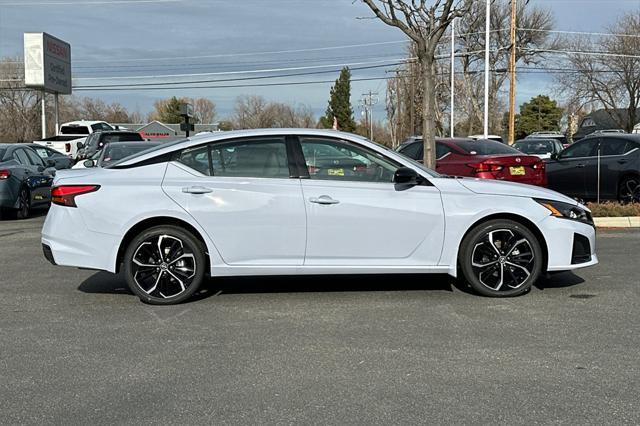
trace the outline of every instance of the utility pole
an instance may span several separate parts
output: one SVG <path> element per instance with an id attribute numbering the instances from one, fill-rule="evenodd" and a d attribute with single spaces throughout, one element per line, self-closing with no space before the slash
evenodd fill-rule
<path id="1" fill-rule="evenodd" d="M 451 67 L 450 84 L 451 88 L 450 97 L 451 108 L 450 115 L 450 137 L 454 138 L 455 117 L 454 113 L 455 99 L 455 28 L 456 18 L 453 18 L 451 25 Z"/>
<path id="2" fill-rule="evenodd" d="M 410 136 L 416 135 L 415 128 L 415 79 L 414 64 L 410 63 L 409 67 L 410 87 L 410 127 L 411 125 L 410 132 Z"/>
<path id="3" fill-rule="evenodd" d="M 362 94 L 363 98 L 360 101 L 364 108 L 366 116 L 368 117 L 370 128 L 369 139 L 373 141 L 373 116 L 372 114 L 373 106 L 379 102 L 378 93 L 376 92 L 372 92 L 370 89 L 369 92 Z"/>
<path id="4" fill-rule="evenodd" d="M 484 96 L 484 138 L 487 139 L 489 132 L 489 88 L 490 54 L 490 22 L 491 0 L 486 0 L 486 8 L 485 31 L 485 67 L 484 71 L 485 75 Z"/>
<path id="5" fill-rule="evenodd" d="M 511 0 L 511 17 L 510 40 L 511 49 L 510 51 L 509 70 L 510 80 L 509 103 L 508 143 L 511 145 L 515 143 L 515 108 L 516 86 L 516 26 L 517 4 L 517 0 Z"/>

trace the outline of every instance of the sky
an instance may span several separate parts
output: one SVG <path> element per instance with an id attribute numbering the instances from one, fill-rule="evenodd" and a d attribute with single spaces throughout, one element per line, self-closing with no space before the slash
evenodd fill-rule
<path id="1" fill-rule="evenodd" d="M 372 15 L 369 9 L 359 0 L 0 0 L 0 57 L 23 56 L 23 32 L 46 32 L 71 43 L 74 82 L 76 86 L 186 80 L 236 80 L 207 84 L 217 86 L 335 80 L 341 65 L 351 65 L 353 80 L 385 77 L 396 60 L 404 57 L 405 37 L 398 29 L 389 27 L 375 19 L 361 19 Z M 269 100 L 310 106 L 318 117 L 325 111 L 331 82 L 313 84 L 260 87 L 226 87 L 172 90 L 74 91 L 76 95 L 98 97 L 107 102 L 118 102 L 145 115 L 150 111 L 155 100 L 171 96 L 206 97 L 215 102 L 221 119 L 232 113 L 234 101 L 240 95 L 261 95 Z M 550 8 L 555 16 L 557 30 L 602 32 L 623 12 L 640 9 L 640 0 L 530 0 L 532 4 Z M 551 78 L 543 74 L 530 74 L 519 77 L 517 105 L 540 93 L 552 95 Z M 352 82 L 352 102 L 357 113 L 358 99 L 369 90 L 380 93 L 380 103 L 374 107 L 374 116 L 384 117 L 385 80 L 368 80 Z M 237 80 L 242 78 L 280 74 L 298 74 L 319 71 L 325 73 L 258 80 Z M 177 74 L 191 74 L 191 76 L 166 77 Z"/>

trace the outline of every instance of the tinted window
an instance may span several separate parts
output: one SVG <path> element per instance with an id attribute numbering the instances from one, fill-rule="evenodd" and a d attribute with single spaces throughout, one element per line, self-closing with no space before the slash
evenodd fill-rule
<path id="1" fill-rule="evenodd" d="M 417 160 L 421 159 L 421 154 L 422 142 L 415 142 L 409 144 L 400 150 L 399 152 L 404 155 L 412 159 Z"/>
<path id="2" fill-rule="evenodd" d="M 211 144 L 211 163 L 213 170 L 213 176 L 245 177 L 276 178 L 286 178 L 290 176 L 285 141 L 284 137 L 273 137 L 275 138 L 253 139 L 223 143 Z"/>
<path id="3" fill-rule="evenodd" d="M 90 133 L 88 127 L 84 126 L 62 126 L 60 130 L 61 135 L 62 134 L 81 134 L 85 135 Z"/>
<path id="4" fill-rule="evenodd" d="M 42 160 L 33 150 L 29 149 L 24 150 L 27 155 L 29 159 L 31 164 L 37 166 L 44 166 L 44 162 Z"/>
<path id="5" fill-rule="evenodd" d="M 29 165 L 31 164 L 26 154 L 23 149 L 18 149 L 14 151 L 13 156 L 20 164 L 25 165 Z"/>
<path id="6" fill-rule="evenodd" d="M 92 125 L 91 126 L 91 127 L 94 132 L 104 130 L 114 130 L 114 128 L 109 125 L 105 123 L 97 123 Z"/>
<path id="7" fill-rule="evenodd" d="M 512 146 L 526 154 L 546 154 L 554 152 L 554 143 L 553 141 L 537 139 L 530 139 L 518 141 Z"/>
<path id="8" fill-rule="evenodd" d="M 0 160 L 2 160 L 5 154 L 6 150 L 5 148 L 0 148 Z"/>
<path id="9" fill-rule="evenodd" d="M 516 149 L 502 143 L 490 140 L 484 140 L 470 141 L 464 140 L 466 141 L 455 141 L 454 143 L 465 152 L 472 155 L 484 155 L 505 154 L 509 155 L 514 154 L 521 154 L 521 152 Z"/>
<path id="10" fill-rule="evenodd" d="M 104 154 L 102 158 L 101 165 L 106 166 L 120 160 L 133 155 L 157 146 L 159 144 L 142 143 L 144 144 L 122 144 L 116 143 L 107 145 L 104 149 Z"/>
<path id="11" fill-rule="evenodd" d="M 436 159 L 440 159 L 444 157 L 444 156 L 452 151 L 452 149 L 448 146 L 442 143 L 436 143 Z"/>
<path id="12" fill-rule="evenodd" d="M 595 138 L 584 140 L 575 143 L 563 151 L 561 155 L 562 158 L 573 158 L 586 157 L 594 155 L 595 148 L 598 140 Z"/>
<path id="13" fill-rule="evenodd" d="M 104 143 L 115 142 L 138 141 L 145 141 L 139 133 L 115 133 L 111 134 L 104 134 L 100 142 Z"/>
<path id="14" fill-rule="evenodd" d="M 181 163 L 205 175 L 211 176 L 210 166 L 209 149 L 207 145 L 192 148 L 188 148 L 182 151 L 178 160 Z"/>
<path id="15" fill-rule="evenodd" d="M 374 151 L 370 151 L 365 148 L 346 142 L 328 139 L 310 138 L 300 138 L 303 152 L 309 173 L 311 179 L 376 182 L 392 182 L 395 171 L 400 165 Z"/>
<path id="16" fill-rule="evenodd" d="M 623 155 L 626 151 L 627 144 L 627 140 L 623 139 L 613 138 L 608 138 L 604 137 L 606 138 L 602 138 L 600 146 L 600 154 L 604 156 L 619 155 Z"/>

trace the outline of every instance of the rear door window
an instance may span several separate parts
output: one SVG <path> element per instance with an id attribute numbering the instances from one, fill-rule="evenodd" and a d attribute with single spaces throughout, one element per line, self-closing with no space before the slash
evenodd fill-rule
<path id="1" fill-rule="evenodd" d="M 286 149 L 285 137 L 274 137 L 270 138 L 250 139 L 223 143 L 211 144 L 211 163 L 213 176 L 246 177 L 271 178 L 289 178 L 290 174 Z"/>
<path id="2" fill-rule="evenodd" d="M 627 140 L 623 139 L 613 138 L 606 138 L 606 137 L 602 139 L 600 146 L 600 155 L 605 156 L 610 156 L 623 155 L 627 151 L 626 148 L 628 144 Z"/>
<path id="3" fill-rule="evenodd" d="M 16 161 L 21 164 L 26 166 L 31 165 L 31 163 L 27 155 L 23 149 L 18 149 L 14 151 L 13 156 Z"/>
<path id="4" fill-rule="evenodd" d="M 31 164 L 35 166 L 44 166 L 43 160 L 33 151 L 29 149 L 25 149 L 24 151 L 27 155 L 29 159 Z"/>

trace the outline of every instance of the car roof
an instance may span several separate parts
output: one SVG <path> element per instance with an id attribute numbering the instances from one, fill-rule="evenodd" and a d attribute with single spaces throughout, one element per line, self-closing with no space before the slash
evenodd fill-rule
<path id="1" fill-rule="evenodd" d="M 624 133 L 616 133 L 612 132 L 610 133 L 590 134 L 579 140 L 575 143 L 585 140 L 596 138 L 601 138 L 605 134 L 607 139 L 612 139 L 610 138 L 619 139 L 631 140 L 633 141 L 640 142 L 640 134 Z"/>
<path id="2" fill-rule="evenodd" d="M 348 140 L 357 140 L 365 145 L 380 147 L 380 145 L 370 141 L 363 137 L 355 134 L 329 129 L 293 128 L 268 128 L 264 129 L 250 129 L 227 131 L 198 135 L 185 139 L 163 143 L 161 147 L 153 151 L 118 164 L 118 166 L 126 166 L 131 165 L 172 152 L 206 143 L 233 139 L 266 136 L 285 136 L 292 135 L 318 137 L 341 138 Z M 388 147 L 383 148 L 390 150 Z"/>
<path id="3" fill-rule="evenodd" d="M 109 142 L 106 146 L 112 147 L 116 147 L 120 146 L 124 147 L 129 146 L 141 146 L 141 145 L 150 147 L 159 146 L 163 144 L 162 142 L 158 142 L 138 141 L 117 141 L 113 142 Z"/>
<path id="4" fill-rule="evenodd" d="M 78 121 L 74 121 L 63 123 L 62 122 L 61 126 L 66 126 L 89 125 L 101 123 L 109 124 L 108 122 L 102 121 L 81 120 L 80 120 L 76 120 Z"/>

